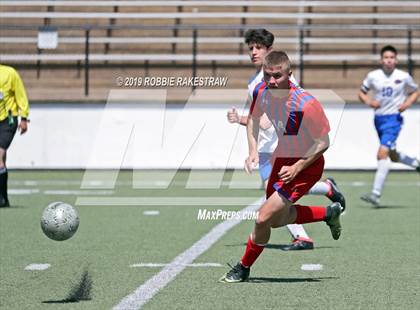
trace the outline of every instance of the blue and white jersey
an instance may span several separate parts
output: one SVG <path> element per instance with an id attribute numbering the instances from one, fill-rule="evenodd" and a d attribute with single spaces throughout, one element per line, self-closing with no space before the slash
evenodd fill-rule
<path id="1" fill-rule="evenodd" d="M 375 110 L 375 115 L 386 115 L 397 114 L 399 113 L 398 109 L 402 103 L 406 100 L 407 96 L 418 89 L 418 85 L 414 81 L 412 77 L 406 72 L 398 69 L 395 69 L 389 76 L 381 69 L 370 71 L 364 80 L 360 90 L 366 93 L 371 90 L 373 91 L 373 98 L 380 103 L 380 107 Z"/>
<path id="2" fill-rule="evenodd" d="M 276 148 L 278 142 L 278 138 L 274 126 L 272 126 L 265 130 L 260 128 L 258 140 L 258 153 L 273 153 Z M 262 69 L 252 77 L 248 82 L 248 99 L 251 103 L 253 98 L 253 93 L 256 87 L 259 83 L 263 81 L 264 74 L 263 73 L 263 69 Z M 290 81 L 297 86 L 297 83 L 293 75 L 290 77 Z M 267 116 L 263 115 L 267 120 L 268 122 Z"/>

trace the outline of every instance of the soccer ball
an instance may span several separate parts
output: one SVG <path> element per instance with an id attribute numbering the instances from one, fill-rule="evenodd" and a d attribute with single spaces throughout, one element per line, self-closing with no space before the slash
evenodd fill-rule
<path id="1" fill-rule="evenodd" d="M 53 202 L 46 207 L 43 212 L 41 219 L 41 227 L 45 235 L 49 238 L 57 241 L 61 241 L 66 240 L 70 238 L 74 235 L 78 228 L 79 224 L 79 217 L 77 211 L 70 205 L 66 203 L 60 202 Z"/>

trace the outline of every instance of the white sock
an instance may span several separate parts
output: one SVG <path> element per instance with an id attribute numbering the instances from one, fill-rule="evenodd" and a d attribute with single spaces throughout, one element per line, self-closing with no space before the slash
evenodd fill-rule
<path id="1" fill-rule="evenodd" d="M 416 158 L 412 157 L 409 156 L 400 152 L 398 152 L 399 160 L 399 162 L 411 167 L 415 168 L 419 166 L 419 162 Z"/>
<path id="2" fill-rule="evenodd" d="M 330 184 L 326 183 L 328 182 L 318 181 L 320 182 L 315 183 L 312 188 L 308 191 L 308 194 L 313 195 L 326 195 L 330 190 Z"/>
<path id="3" fill-rule="evenodd" d="M 388 159 L 383 159 L 378 161 L 378 167 L 375 176 L 373 188 L 372 193 L 379 196 L 381 195 L 382 191 L 387 175 L 389 171 L 389 163 Z"/>
<path id="4" fill-rule="evenodd" d="M 304 229 L 303 225 L 297 224 L 289 224 L 288 223 L 287 228 L 294 239 L 303 238 L 310 239 L 309 237 Z"/>

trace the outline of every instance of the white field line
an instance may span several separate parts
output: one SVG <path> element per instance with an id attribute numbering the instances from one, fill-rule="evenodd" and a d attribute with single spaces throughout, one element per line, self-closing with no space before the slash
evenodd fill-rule
<path id="1" fill-rule="evenodd" d="M 8 189 L 8 194 L 13 195 L 28 195 L 40 193 L 40 190 L 36 188 L 32 189 Z"/>
<path id="2" fill-rule="evenodd" d="M 146 210 L 148 211 L 144 211 L 143 214 L 143 215 L 154 216 L 159 215 L 160 213 L 160 211 L 156 210 Z"/>
<path id="3" fill-rule="evenodd" d="M 144 197 L 140 196 L 138 197 L 78 197 L 75 204 L 79 206 L 87 205 L 114 206 L 120 205 L 127 206 L 241 206 L 249 204 L 252 200 L 258 199 L 258 197 L 175 197 Z"/>
<path id="4" fill-rule="evenodd" d="M 70 180 L 12 180 L 8 184 L 19 186 L 73 186 L 80 187 L 82 181 Z M 141 182 L 137 181 L 137 186 L 141 187 L 138 189 L 148 189 L 156 187 L 161 187 L 166 185 L 168 183 L 166 181 L 162 181 L 156 180 L 150 181 L 146 180 Z M 111 183 L 101 180 L 92 180 L 86 183 L 91 186 L 96 186 L 99 188 L 105 186 L 109 187 L 115 183 L 109 184 Z M 255 180 L 253 181 L 234 181 L 232 184 L 238 187 L 255 187 Z M 117 181 L 114 186 L 127 186 L 132 187 L 133 184 L 132 181 Z M 182 186 L 187 183 L 184 181 L 174 181 L 170 183 L 170 186 Z M 225 181 L 221 182 L 221 186 L 229 186 L 231 183 L 232 182 Z M 206 182 L 203 179 L 203 184 L 209 186 L 215 184 L 212 182 Z"/>
<path id="5" fill-rule="evenodd" d="M 79 186 L 81 185 L 81 181 L 71 180 L 10 180 L 9 183 L 10 185 L 31 186 L 67 186 L 72 185 Z"/>
<path id="6" fill-rule="evenodd" d="M 110 195 L 114 194 L 114 190 L 45 190 L 44 189 L 43 194 L 48 195 L 76 195 L 80 196 L 87 195 Z"/>
<path id="7" fill-rule="evenodd" d="M 41 264 L 37 263 L 33 263 L 25 267 L 24 270 L 31 271 L 40 271 L 48 269 L 51 265 L 46 263 Z"/>
<path id="8" fill-rule="evenodd" d="M 136 264 L 133 264 L 129 266 L 132 267 L 138 267 L 155 268 L 159 268 L 168 266 L 170 264 L 160 263 L 140 263 Z M 224 266 L 218 263 L 192 263 L 190 264 L 184 264 L 181 266 L 190 267 L 220 267 Z"/>
<path id="9" fill-rule="evenodd" d="M 301 270 L 306 271 L 316 271 L 323 270 L 323 265 L 321 264 L 302 264 L 301 266 Z"/>
<path id="10" fill-rule="evenodd" d="M 82 181 L 62 180 L 25 180 L 27 181 L 19 180 L 12 180 L 8 183 L 14 186 L 37 186 L 73 186 L 80 187 Z M 250 187 L 255 188 L 255 180 L 253 181 L 236 181 L 232 182 L 226 181 L 221 182 L 221 186 L 228 186 L 233 185 L 236 187 L 242 187 L 246 188 Z M 338 182 L 338 186 L 353 187 L 370 186 L 373 182 L 359 181 L 346 181 L 344 182 Z M 387 181 L 385 186 L 415 186 L 420 187 L 420 182 L 412 181 Z M 145 188 L 143 189 L 149 189 L 155 187 L 159 187 L 166 183 L 159 181 L 154 181 L 145 181 L 140 184 Z M 100 180 L 90 181 L 88 185 L 97 186 L 100 190 L 100 186 L 104 186 L 108 183 Z M 133 182 L 129 181 L 117 181 L 114 186 L 127 186 L 132 187 Z M 185 186 L 187 182 L 183 181 L 175 181 L 170 183 L 170 186 Z"/>
<path id="11" fill-rule="evenodd" d="M 113 309 L 116 310 L 139 309 L 149 301 L 156 294 L 175 278 L 180 273 L 185 269 L 187 264 L 190 264 L 202 254 L 206 251 L 232 228 L 241 222 L 240 218 L 232 220 L 225 221 L 217 225 L 204 236 L 185 251 L 176 257 L 158 273 L 136 289 L 135 291 L 122 299 Z M 264 199 L 260 198 L 259 200 L 241 210 L 243 212 L 257 211 Z"/>

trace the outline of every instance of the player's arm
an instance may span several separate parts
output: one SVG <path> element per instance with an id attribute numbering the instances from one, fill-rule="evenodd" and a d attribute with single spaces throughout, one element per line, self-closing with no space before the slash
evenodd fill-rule
<path id="1" fill-rule="evenodd" d="M 380 103 L 376 100 L 372 99 L 368 94 L 368 93 L 361 89 L 358 94 L 359 100 L 370 107 L 375 109 L 380 107 Z"/>
<path id="2" fill-rule="evenodd" d="M 228 111 L 227 116 L 228 121 L 231 123 L 238 123 L 241 125 L 246 126 L 248 121 L 248 116 L 239 116 L 239 115 L 235 107 L 232 107 L 232 109 Z"/>
<path id="3" fill-rule="evenodd" d="M 241 116 L 239 120 L 239 124 L 245 126 L 247 126 L 248 120 L 248 116 Z"/>
<path id="4" fill-rule="evenodd" d="M 311 154 L 306 157 L 299 159 L 297 162 L 290 166 L 283 166 L 278 174 L 278 175 L 286 184 L 293 180 L 300 172 L 309 166 L 314 162 L 321 157 L 324 152 L 328 149 L 329 145 L 329 139 L 328 134 L 323 137 L 316 139 L 314 139 L 314 143 L 308 154 Z"/>
<path id="5" fill-rule="evenodd" d="M 406 100 L 403 102 L 399 108 L 399 113 L 403 112 L 408 108 L 414 103 L 415 103 L 419 96 L 419 87 L 414 81 L 413 79 L 409 74 L 406 80 L 405 78 L 405 91 L 406 89 L 408 95 Z"/>
<path id="6" fill-rule="evenodd" d="M 21 134 L 23 134 L 27 131 L 28 127 L 29 105 L 25 89 L 22 81 L 18 73 L 15 70 L 15 73 L 13 77 L 13 87 L 16 104 L 18 105 L 19 115 L 21 116 L 21 120 L 18 127 L 20 131 Z"/>
<path id="7" fill-rule="evenodd" d="M 405 101 L 399 108 L 399 112 L 401 113 L 405 111 L 407 109 L 414 103 L 416 102 L 419 96 L 419 91 L 415 91 L 409 95 Z"/>
<path id="8" fill-rule="evenodd" d="M 254 116 L 250 115 L 248 115 L 247 126 L 247 137 L 248 141 L 249 155 L 245 162 L 245 168 L 246 172 L 251 173 L 254 167 L 258 164 L 259 160 L 257 147 L 259 131 L 259 127 L 260 117 L 258 116 Z"/>
<path id="9" fill-rule="evenodd" d="M 368 94 L 369 91 L 374 84 L 373 83 L 374 78 L 370 72 L 363 81 L 358 95 L 360 101 L 372 108 L 376 109 L 380 107 L 380 102 L 371 98 Z"/>

